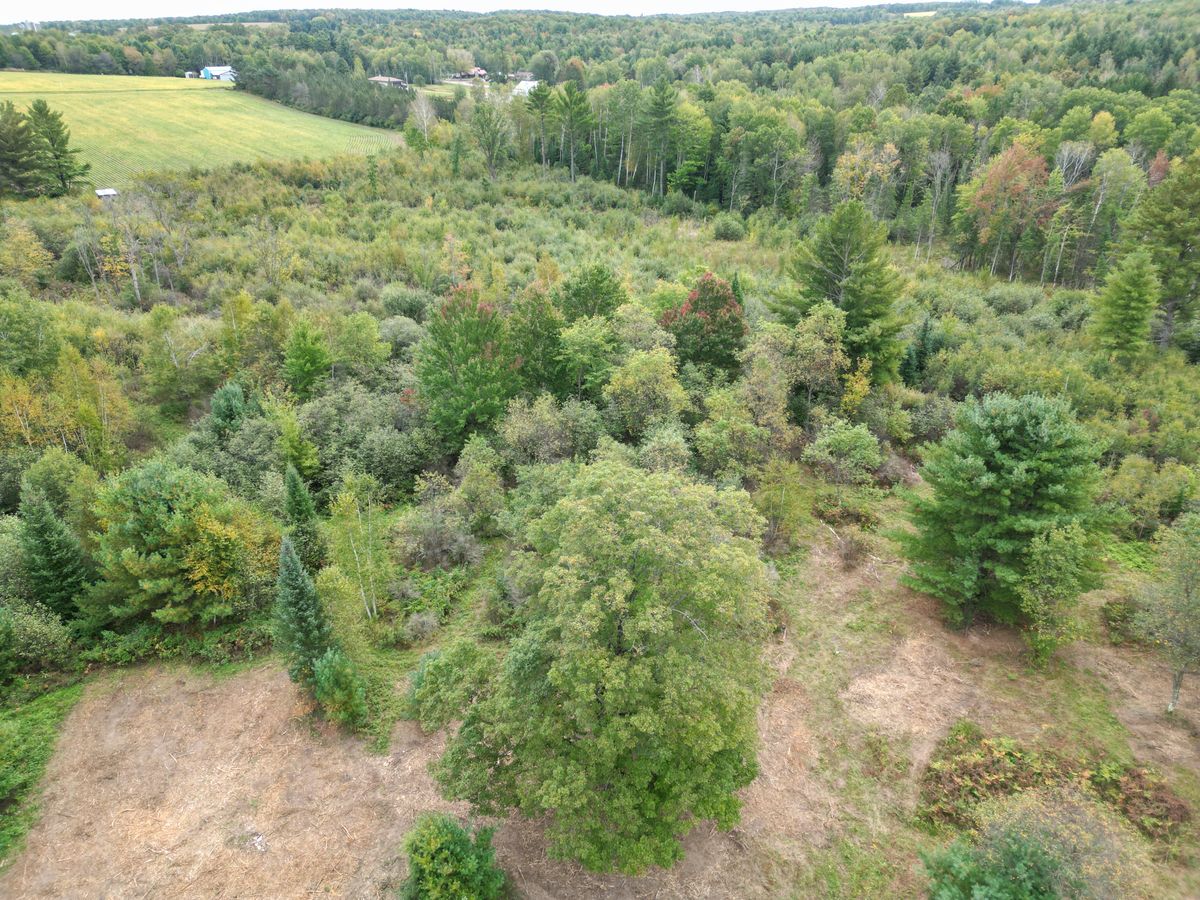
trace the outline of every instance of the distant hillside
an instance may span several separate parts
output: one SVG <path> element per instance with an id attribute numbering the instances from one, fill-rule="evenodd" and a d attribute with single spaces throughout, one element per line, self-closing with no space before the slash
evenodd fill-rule
<path id="1" fill-rule="evenodd" d="M 64 114 L 75 144 L 92 165 L 91 180 L 98 186 L 121 186 L 141 171 L 216 166 L 259 159 L 318 158 L 347 153 L 364 153 L 400 144 L 399 134 L 306 114 L 232 89 L 231 85 L 175 78 L 0 72 L 0 102 L 10 100 L 22 108 L 39 96 Z"/>

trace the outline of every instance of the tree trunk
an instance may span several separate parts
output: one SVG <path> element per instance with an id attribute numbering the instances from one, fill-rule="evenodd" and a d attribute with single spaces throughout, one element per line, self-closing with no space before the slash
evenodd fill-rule
<path id="1" fill-rule="evenodd" d="M 1167 708 L 1167 714 L 1173 714 L 1177 708 L 1184 676 L 1185 672 L 1181 670 L 1173 673 L 1171 698 Z"/>

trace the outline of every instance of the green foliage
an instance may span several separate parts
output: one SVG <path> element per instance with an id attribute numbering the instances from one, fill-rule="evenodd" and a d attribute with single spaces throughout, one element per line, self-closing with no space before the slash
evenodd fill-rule
<path id="1" fill-rule="evenodd" d="M 611 456 L 582 469 L 563 498 L 525 531 L 531 551 L 520 558 L 510 576 L 529 591 L 523 630 L 485 695 L 469 706 L 436 771 L 450 797 L 469 799 L 487 815 L 515 807 L 530 816 L 549 814 L 548 835 L 554 855 L 574 857 L 592 869 L 637 871 L 651 864 L 668 865 L 681 855 L 679 839 L 698 819 L 713 818 L 723 828 L 736 822 L 739 803 L 734 792 L 754 776 L 755 708 L 765 684 L 759 646 L 765 625 L 766 581 L 755 547 L 761 523 L 743 493 L 715 491 L 672 474 L 647 474 Z"/>
<path id="2" fill-rule="evenodd" d="M 1200 227 L 1200 149 L 1172 169 L 1160 185 L 1150 192 L 1133 217 L 1126 236 L 1129 246 L 1148 252 L 1161 281 L 1161 320 L 1158 332 L 1161 345 L 1170 345 L 1182 325 L 1195 317 L 1200 299 L 1200 254 L 1196 253 L 1197 231 Z"/>
<path id="3" fill-rule="evenodd" d="M 231 497 L 222 482 L 160 459 L 153 459 L 106 482 L 99 490 L 95 507 L 102 527 L 95 554 L 100 580 L 95 589 L 78 600 L 84 618 L 92 628 L 103 625 L 126 626 L 148 620 L 167 626 L 203 627 L 225 619 L 247 615 L 266 601 L 276 535 L 249 507 Z"/>
<path id="4" fill-rule="evenodd" d="M 1136 896 L 1145 890 L 1146 855 L 1135 835 L 1087 796 L 1067 789 L 1023 795 L 1013 800 L 994 803 L 985 814 L 984 824 L 972 842 L 961 838 L 939 852 L 925 856 L 925 867 L 930 879 L 930 897 L 939 900 L 1023 900 L 1035 898 Z"/>
<path id="5" fill-rule="evenodd" d="M 1100 585 L 1098 555 L 1095 543 L 1078 523 L 1073 522 L 1034 537 L 1029 544 L 1024 574 L 1017 588 L 1022 617 L 1026 625 L 1026 637 L 1036 664 L 1044 664 L 1057 647 L 1081 636 L 1081 627 L 1074 615 L 1074 609 L 1081 594 Z"/>
<path id="6" fill-rule="evenodd" d="M 12 859 L 13 853 L 19 849 L 27 831 L 37 818 L 37 788 L 54 749 L 60 724 L 81 695 L 82 686 L 76 685 L 46 693 L 17 707 L 0 709 L 0 807 L 5 813 L 0 819 L 0 866 Z"/>
<path id="7" fill-rule="evenodd" d="M 1092 506 L 1098 479 L 1095 446 L 1062 402 L 1035 395 L 1018 398 L 994 393 L 980 400 L 970 400 L 961 407 L 955 429 L 927 453 L 922 475 L 933 493 L 910 498 L 911 519 L 917 531 L 901 538 L 912 567 L 907 583 L 942 600 L 952 622 L 969 623 L 981 612 L 1007 623 L 1022 620 L 1018 590 L 1027 566 L 1029 543 L 1039 534 L 1076 522 L 1089 531 L 1095 526 Z"/>
<path id="8" fill-rule="evenodd" d="M 296 324 L 286 346 L 283 364 L 283 374 L 285 379 L 300 400 L 307 400 L 317 393 L 330 374 L 333 359 L 321 334 L 307 322 L 301 321 Z"/>
<path id="9" fill-rule="evenodd" d="M 285 512 L 288 522 L 294 525 L 311 522 L 316 516 L 316 507 L 308 488 L 294 465 L 289 464 L 286 470 L 285 479 L 286 494 L 285 507 Z"/>
<path id="10" fill-rule="evenodd" d="M 841 419 L 833 419 L 821 428 L 816 439 L 804 450 L 804 461 L 825 471 L 830 480 L 839 485 L 868 484 L 872 479 L 872 472 L 882 464 L 883 458 L 878 441 L 865 425 L 853 425 Z"/>
<path id="11" fill-rule="evenodd" d="M 15 375 L 24 375 L 34 372 L 46 372 L 52 369 L 58 358 L 61 346 L 60 329 L 49 306 L 35 301 L 22 291 L 7 292 L 0 302 L 0 333 L 5 337 L 0 343 L 0 369 Z"/>
<path id="12" fill-rule="evenodd" d="M 581 268 L 564 281 L 555 296 L 556 303 L 568 324 L 582 318 L 596 317 L 609 318 L 627 299 L 627 293 L 612 269 L 600 263 L 594 263 Z"/>
<path id="13" fill-rule="evenodd" d="M 1140 249 L 1128 255 L 1111 271 L 1097 302 L 1096 328 L 1102 347 L 1126 359 L 1148 345 L 1152 317 L 1157 307 L 1160 294 L 1160 286 L 1150 253 Z"/>
<path id="14" fill-rule="evenodd" d="M 1152 840 L 1169 840 L 1177 836 L 1193 816 L 1187 804 L 1157 775 L 1141 767 L 1129 766 L 1104 759 L 1088 761 L 1029 749 L 1008 738 L 986 737 L 975 725 L 961 721 L 939 746 L 921 779 L 921 815 L 931 821 L 976 829 L 987 821 L 990 801 L 1052 789 L 1071 788 L 1091 792 L 1124 816 L 1131 825 Z"/>
<path id="15" fill-rule="evenodd" d="M 52 195 L 65 194 L 89 173 L 91 166 L 78 160 L 81 150 L 70 146 L 70 131 L 64 123 L 62 113 L 51 109 L 45 100 L 39 98 L 31 104 L 27 114 L 31 130 L 37 142 L 37 158 L 46 192 Z"/>
<path id="16" fill-rule="evenodd" d="M 845 313 L 844 345 L 852 366 L 869 359 L 875 381 L 883 381 L 896 372 L 900 350 L 896 337 L 899 327 L 893 308 L 899 289 L 899 279 L 884 253 L 887 231 L 885 224 L 875 222 L 863 203 L 849 201 L 839 205 L 831 214 L 818 222 L 809 236 L 798 248 L 789 269 L 799 288 L 799 298 L 776 307 L 779 315 L 792 324 L 815 305 L 826 301 Z"/>
<path id="17" fill-rule="evenodd" d="M 310 686 L 314 684 L 316 663 L 333 643 L 332 629 L 311 578 L 305 570 L 291 540 L 285 536 L 281 544 L 274 616 L 276 645 L 288 660 L 291 680 Z"/>
<path id="18" fill-rule="evenodd" d="M 603 391 L 614 421 L 624 434 L 635 440 L 646 434 L 654 425 L 673 421 L 679 417 L 688 406 L 687 396 L 678 380 L 675 361 L 670 352 L 663 348 L 650 351 L 638 351 L 631 354 L 612 374 Z"/>
<path id="19" fill-rule="evenodd" d="M 713 222 L 713 236 L 715 240 L 735 242 L 744 239 L 746 235 L 745 227 L 740 217 L 730 214 L 720 214 Z"/>
<path id="20" fill-rule="evenodd" d="M 330 645 L 312 664 L 312 686 L 315 699 L 329 719 L 347 728 L 357 728 L 365 723 L 367 716 L 367 702 L 365 685 L 352 664 L 343 651 Z"/>
<path id="21" fill-rule="evenodd" d="M 90 581 L 90 574 L 80 543 L 45 500 L 33 500 L 22 504 L 22 521 L 21 544 L 24 566 L 32 596 L 40 603 L 66 621 L 77 616 L 76 600 L 83 594 Z"/>
<path id="22" fill-rule="evenodd" d="M 502 896 L 506 885 L 506 875 L 495 863 L 491 829 L 479 829 L 473 835 L 449 816 L 442 814 L 427 814 L 418 819 L 412 830 L 405 836 L 403 848 L 408 858 L 409 876 L 398 895 L 405 900 L 496 900 Z"/>
<path id="23" fill-rule="evenodd" d="M 427 732 L 437 731 L 448 726 L 482 695 L 496 671 L 496 658 L 471 640 L 458 640 L 440 650 L 432 651 L 422 656 L 416 669 L 411 676 L 408 698 L 409 712 Z"/>
<path id="24" fill-rule="evenodd" d="M 747 328 L 741 306 L 728 283 L 709 272 L 703 276 L 681 306 L 666 312 L 661 319 L 662 326 L 675 337 L 677 353 L 682 364 L 690 363 L 728 372 L 736 371 L 740 364 L 740 355 L 746 340 Z"/>
<path id="25" fill-rule="evenodd" d="M 457 289 L 442 305 L 429 322 L 427 336 L 418 347 L 415 368 L 421 395 L 427 407 L 430 421 L 453 449 L 461 448 L 472 431 L 489 426 L 500 417 L 518 385 L 515 362 L 511 355 L 505 322 L 497 310 L 468 289 Z"/>

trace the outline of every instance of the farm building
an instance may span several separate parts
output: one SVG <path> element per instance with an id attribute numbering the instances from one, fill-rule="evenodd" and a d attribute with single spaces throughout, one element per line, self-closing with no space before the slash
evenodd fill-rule
<path id="1" fill-rule="evenodd" d="M 402 79 L 395 77 L 380 75 L 368 78 L 368 81 L 374 84 L 387 87 L 402 88 L 408 88 L 407 82 Z"/>
<path id="2" fill-rule="evenodd" d="M 531 91 L 538 87 L 539 81 L 535 80 L 521 80 L 513 89 L 513 95 L 519 97 L 527 97 Z"/>
<path id="3" fill-rule="evenodd" d="M 237 74 L 233 67 L 228 65 L 224 66 L 207 66 L 202 69 L 200 73 L 200 78 L 208 80 L 217 80 L 229 82 L 235 82 L 237 78 Z"/>
<path id="4" fill-rule="evenodd" d="M 96 196 L 102 200 L 106 201 L 115 198 L 118 194 L 117 190 L 110 188 L 102 188 L 95 190 Z"/>
<path id="5" fill-rule="evenodd" d="M 185 72 L 184 79 L 195 79 L 199 77 L 198 73 L 190 70 Z"/>

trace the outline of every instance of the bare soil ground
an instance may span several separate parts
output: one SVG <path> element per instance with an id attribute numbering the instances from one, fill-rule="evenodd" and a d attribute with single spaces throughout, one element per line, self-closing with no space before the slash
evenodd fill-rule
<path id="1" fill-rule="evenodd" d="M 398 725 L 387 756 L 370 755 L 360 742 L 314 725 L 306 702 L 277 665 L 263 665 L 224 679 L 183 669 L 152 667 L 92 684 L 68 720 L 46 777 L 41 819 L 30 833 L 26 848 L 0 880 L 2 897 L 303 897 L 313 893 L 357 897 L 383 896 L 405 877 L 398 846 L 418 814 L 432 809 L 466 814 L 466 808 L 442 801 L 427 766 L 442 751 L 444 735 L 425 735 L 411 722 Z M 719 833 L 706 823 L 687 838 L 687 860 L 673 870 L 635 878 L 594 876 L 571 864 L 547 860 L 538 822 L 501 822 L 495 841 L 501 862 L 527 897 L 748 897 L 773 895 L 750 862 L 743 835 Z M 773 741 L 765 747 L 764 775 L 784 791 L 749 789 L 744 827 L 770 833 L 773 839 L 799 839 L 819 826 L 799 815 L 779 820 L 770 810 L 804 793 L 803 757 L 775 751 Z M 794 689 L 785 685 L 763 709 L 764 722 L 796 735 Z"/>
<path id="2" fill-rule="evenodd" d="M 465 806 L 443 802 L 427 767 L 444 747 L 444 735 L 425 735 L 411 722 L 397 725 L 387 755 L 372 755 L 361 742 L 315 724 L 309 705 L 277 664 L 265 664 L 224 678 L 183 668 L 151 667 L 95 680 L 68 719 L 46 777 L 41 816 L 22 853 L 0 877 L 0 897 L 223 897 L 388 896 L 406 874 L 398 846 L 418 815 L 431 809 L 466 815 Z M 894 861 L 890 891 L 905 896 L 918 886 L 908 825 L 920 772 L 936 744 L 956 720 L 966 717 L 1016 737 L 1035 730 L 1049 708 L 1027 694 L 1055 684 L 1026 677 L 1019 640 L 1007 631 L 946 632 L 932 603 L 901 588 L 895 561 L 873 557 L 854 571 L 843 571 L 830 545 L 818 544 L 797 576 L 790 608 L 798 623 L 768 648 L 776 678 L 760 713 L 760 777 L 745 790 L 741 825 L 726 834 L 703 822 L 685 841 L 686 857 L 676 868 L 635 878 L 593 875 L 570 863 L 547 860 L 540 823 L 515 819 L 499 822 L 494 845 L 520 896 L 532 898 L 760 898 L 790 896 L 812 866 L 837 855 L 840 839 L 856 832 Z M 1099 679 L 1138 759 L 1164 768 L 1200 772 L 1199 708 L 1189 691 L 1174 723 L 1160 715 L 1169 682 L 1152 657 L 1125 648 L 1080 644 L 1065 654 L 1072 670 Z M 887 736 L 901 756 L 898 772 L 854 790 L 855 762 L 842 759 L 872 733 Z M 899 834 L 908 834 L 908 849 L 887 849 Z M 809 893 L 842 894 L 824 886 Z"/>

